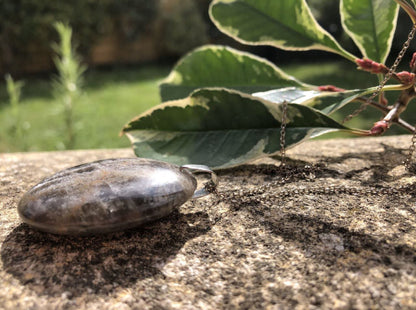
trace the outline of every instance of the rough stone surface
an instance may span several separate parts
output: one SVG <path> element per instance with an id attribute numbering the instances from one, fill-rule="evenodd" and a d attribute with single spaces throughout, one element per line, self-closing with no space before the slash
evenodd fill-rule
<path id="1" fill-rule="evenodd" d="M 405 171 L 402 164 L 410 141 L 410 136 L 375 138 L 313 141 L 302 144 L 287 152 L 291 162 L 299 166 L 316 162 L 322 167 L 311 176 L 298 177 L 277 188 L 273 186 L 260 195 L 249 194 L 259 186 L 273 182 L 279 176 L 278 159 L 263 159 L 242 167 L 219 171 L 221 198 L 214 195 L 186 203 L 167 218 L 134 230 L 92 237 L 65 237 L 38 232 L 21 223 L 16 212 L 17 203 L 25 191 L 42 179 L 61 169 L 85 162 L 104 158 L 133 156 L 131 150 L 104 150 L 0 155 L 0 233 L 1 249 L 0 272 L 0 308 L 5 309 L 313 309 L 416 309 L 416 200 L 414 192 L 392 195 L 348 194 L 344 193 L 295 195 L 283 198 L 275 194 L 284 188 L 292 192 L 298 188 L 340 186 L 361 190 L 382 186 L 394 187 L 416 183 L 416 176 Z"/>

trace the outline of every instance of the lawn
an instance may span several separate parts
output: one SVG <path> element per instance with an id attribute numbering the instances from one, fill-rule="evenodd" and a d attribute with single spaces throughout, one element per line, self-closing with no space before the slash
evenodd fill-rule
<path id="1" fill-rule="evenodd" d="M 169 71 L 168 67 L 147 66 L 142 68 L 128 69 L 120 69 L 109 71 L 91 71 L 86 74 L 84 91 L 74 108 L 76 134 L 75 149 L 108 148 L 130 147 L 127 137 L 119 137 L 119 133 L 124 124 L 137 115 L 149 108 L 159 103 L 158 83 Z M 14 119 L 4 93 L 5 88 L 1 85 L 0 93 L 3 93 L 0 99 L 0 152 L 55 150 L 64 148 L 63 140 L 65 135 L 62 105 L 53 98 L 50 87 L 50 81 L 43 79 L 25 80 L 20 108 L 22 123 L 24 130 L 24 141 L 18 141 L 13 134 Z"/>
<path id="2" fill-rule="evenodd" d="M 84 92 L 74 108 L 75 114 L 76 139 L 75 149 L 111 148 L 129 147 L 129 140 L 125 137 L 119 137 L 120 130 L 124 124 L 137 115 L 149 108 L 159 103 L 158 82 L 168 74 L 170 67 L 164 66 L 142 66 L 144 67 L 122 68 L 110 70 L 93 70 L 86 72 Z M 51 91 L 49 79 L 26 79 L 20 109 L 23 132 L 23 139 L 19 140 L 14 133 L 14 126 L 15 120 L 7 100 L 4 83 L 0 84 L 0 152 L 56 150 L 64 148 L 63 137 L 65 137 L 62 105 L 53 98 Z M 369 78 L 368 74 L 354 70 L 354 65 L 336 62 L 300 64 L 291 63 L 280 68 L 306 82 L 317 85 L 332 84 L 346 88 L 360 88 L 376 85 L 378 80 Z M 370 128 L 373 122 L 379 119 L 380 114 L 370 108 L 347 124 L 352 127 Z M 411 123 L 416 123 L 416 112 L 415 108 L 410 108 L 404 116 L 414 115 L 407 120 Z M 407 133 L 400 128 L 393 127 L 389 134 Z M 350 112 L 359 105 L 348 107 Z M 338 114 L 338 119 L 343 118 Z"/>

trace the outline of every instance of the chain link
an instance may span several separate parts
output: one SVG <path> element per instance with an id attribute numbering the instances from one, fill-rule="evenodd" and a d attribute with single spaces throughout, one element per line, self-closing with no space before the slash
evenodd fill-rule
<path id="1" fill-rule="evenodd" d="M 409 34 L 407 39 L 403 45 L 401 50 L 398 55 L 393 64 L 390 68 L 388 72 L 385 76 L 382 82 L 378 85 L 376 89 L 370 97 L 356 110 L 345 118 L 342 123 L 346 123 L 359 114 L 364 111 L 373 99 L 378 96 L 386 84 L 390 79 L 392 77 L 406 52 L 409 47 L 412 40 L 415 34 L 416 30 L 416 24 L 413 24 L 412 28 Z"/>
<path id="2" fill-rule="evenodd" d="M 281 122 L 280 141 L 280 148 L 281 158 L 281 162 L 280 166 L 283 167 L 285 166 L 286 154 L 286 145 L 285 147 L 286 141 L 286 135 L 287 115 L 287 106 L 288 104 L 286 100 L 282 102 L 282 118 Z"/>
<path id="3" fill-rule="evenodd" d="M 415 167 L 413 167 L 412 162 L 413 155 L 416 148 L 416 131 L 414 131 L 412 136 L 411 143 L 408 150 L 408 154 L 404 162 L 405 168 L 406 170 L 410 172 L 415 173 Z"/>
<path id="4" fill-rule="evenodd" d="M 414 195 L 416 190 L 416 186 L 412 184 L 402 185 L 395 187 L 376 187 L 376 186 L 364 188 L 337 185 L 324 186 L 314 186 L 291 188 L 285 188 L 281 187 L 286 183 L 285 177 L 280 180 L 272 182 L 258 187 L 254 189 L 235 191 L 219 192 L 217 193 L 222 201 L 227 200 L 234 203 L 236 199 L 238 199 L 245 203 L 250 202 L 262 202 L 265 195 L 268 198 L 280 199 L 297 197 L 308 195 L 340 195 L 342 194 L 358 196 L 362 195 L 375 196 L 386 196 L 409 195 Z"/>
<path id="5" fill-rule="evenodd" d="M 378 185 L 364 188 L 339 185 L 323 186 L 310 186 L 298 187 L 291 189 L 283 186 L 291 181 L 294 182 L 300 180 L 311 182 L 315 181 L 317 173 L 321 170 L 321 167 L 316 165 L 295 166 L 286 164 L 286 137 L 287 115 L 288 102 L 283 100 L 282 107 L 282 115 L 280 137 L 280 144 L 281 162 L 278 168 L 279 175 L 272 181 L 252 189 L 246 190 L 216 192 L 220 200 L 234 203 L 238 200 L 244 203 L 261 203 L 264 198 L 271 199 L 283 199 L 289 197 L 295 197 L 307 195 L 336 195 L 343 194 L 360 196 L 358 195 L 394 196 L 406 194 L 415 195 L 416 189 L 416 184 L 411 184 L 388 187 Z M 415 23 L 395 61 L 383 80 L 372 95 L 366 101 L 362 106 L 350 115 L 346 117 L 345 122 L 362 112 L 370 102 L 380 93 L 387 82 L 393 75 L 410 44 L 416 32 L 416 25 Z M 408 155 L 404 163 L 407 170 L 413 172 L 411 165 L 412 158 L 416 148 L 416 130 L 413 134 L 411 144 Z"/>

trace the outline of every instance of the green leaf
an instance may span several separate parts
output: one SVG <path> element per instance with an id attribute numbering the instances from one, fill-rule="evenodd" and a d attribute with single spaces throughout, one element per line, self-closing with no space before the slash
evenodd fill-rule
<path id="1" fill-rule="evenodd" d="M 253 45 L 269 45 L 288 50 L 307 50 L 314 49 L 323 50 L 336 53 L 352 61 L 356 58 L 340 46 L 334 38 L 317 23 L 308 6 L 304 0 L 214 0 L 210 7 L 210 14 L 211 18 L 218 29 L 237 40 L 243 43 Z"/>
<path id="2" fill-rule="evenodd" d="M 168 77 L 160 84 L 160 90 L 162 101 L 166 101 L 184 98 L 188 96 L 191 92 L 199 88 L 210 87 L 224 87 L 241 91 L 246 93 L 250 93 L 290 86 L 306 87 L 306 85 L 297 80 L 293 77 L 288 75 L 282 71 L 272 63 L 262 58 L 224 46 L 207 45 L 197 49 L 191 52 L 179 61 Z"/>
<path id="3" fill-rule="evenodd" d="M 278 89 L 265 92 L 254 93 L 253 96 L 268 100 L 268 101 L 276 103 L 281 103 L 285 101 L 305 105 L 318 110 L 327 115 L 329 115 L 340 109 L 360 96 L 366 94 L 369 90 L 351 90 L 339 92 L 327 92 L 312 90 L 304 90 L 293 87 L 286 88 Z"/>
<path id="4" fill-rule="evenodd" d="M 164 103 L 146 112 L 130 122 L 123 130 L 131 141 L 137 156 L 153 158 L 174 163 L 179 165 L 188 164 L 204 164 L 214 168 L 224 168 L 241 164 L 256 158 L 277 154 L 280 150 L 280 134 L 282 114 L 282 104 L 278 104 L 236 91 L 218 88 L 198 89 L 185 99 Z M 297 104 L 289 103 L 287 112 L 286 146 L 293 146 L 312 135 L 317 135 L 332 131 L 349 129 L 338 123 L 317 110 Z"/>
<path id="5" fill-rule="evenodd" d="M 362 54 L 366 57 L 377 62 L 384 63 L 390 50 L 396 26 L 399 6 L 392 0 L 342 0 L 340 8 L 342 24 L 345 30 L 350 36 L 359 48 Z"/>

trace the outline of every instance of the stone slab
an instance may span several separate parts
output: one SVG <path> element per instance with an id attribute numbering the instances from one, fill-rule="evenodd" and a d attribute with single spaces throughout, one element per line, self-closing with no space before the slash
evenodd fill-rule
<path id="1" fill-rule="evenodd" d="M 416 180 L 413 174 L 406 172 L 402 164 L 410 141 L 410 136 L 309 141 L 288 151 L 289 163 L 301 168 L 286 184 L 276 185 L 274 181 L 279 178 L 278 158 L 265 158 L 241 167 L 219 171 L 219 194 L 188 202 L 168 217 L 140 228 L 106 235 L 85 237 L 65 237 L 38 232 L 21 223 L 16 212 L 16 205 L 24 192 L 42 179 L 61 169 L 97 159 L 134 156 L 131 150 L 104 150 L 0 154 L 0 161 L 0 309 L 416 309 L 416 208 L 414 191 L 395 194 L 364 194 L 371 189 L 413 184 Z M 332 186 L 355 189 L 348 193 L 304 193 L 304 188 L 323 188 Z M 255 191 L 265 184 L 273 184 L 261 194 Z M 302 168 L 315 163 L 320 167 L 317 171 Z M 293 193 L 286 197 L 278 196 L 283 189 Z M 302 194 L 295 194 L 298 188 Z"/>

